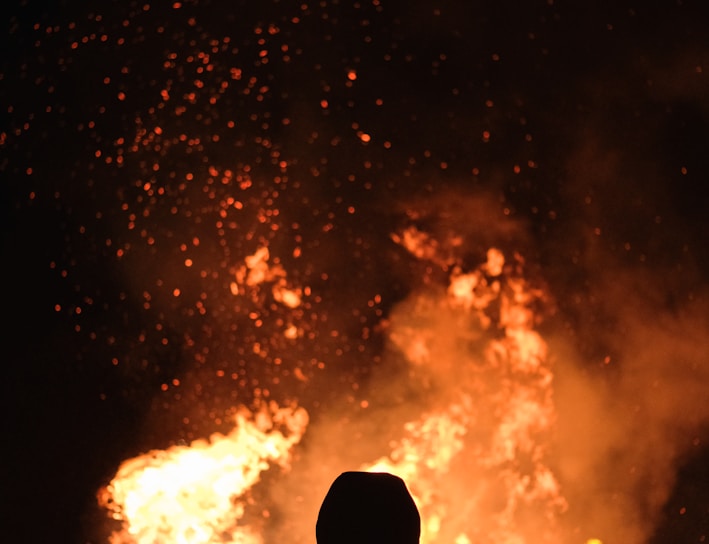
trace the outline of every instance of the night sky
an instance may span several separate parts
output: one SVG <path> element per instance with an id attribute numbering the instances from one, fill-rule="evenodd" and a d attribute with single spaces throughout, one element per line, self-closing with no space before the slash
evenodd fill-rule
<path id="1" fill-rule="evenodd" d="M 10 428 L 3 441 L 3 534 L 17 542 L 98 542 L 96 492 L 128 456 L 225 430 L 234 406 L 295 399 L 314 416 L 343 405 L 362 406 L 374 367 L 383 363 L 381 325 L 398 302 L 442 271 L 415 261 L 390 236 L 412 224 L 442 241 L 455 234 L 464 240 L 458 263 L 473 267 L 492 245 L 521 255 L 555 301 L 545 331 L 573 349 L 579 366 L 608 385 L 636 383 L 638 398 L 674 398 L 661 414 L 632 399 L 617 410 L 648 410 L 662 428 L 673 428 L 671 459 L 678 475 L 653 523 L 649 544 L 704 542 L 709 536 L 709 386 L 709 297 L 709 11 L 703 1 L 607 2 L 548 0 L 481 2 L 416 0 L 312 1 L 54 2 L 28 1 L 2 4 L 0 163 L 3 197 L 2 259 L 5 283 L 3 411 Z M 264 245 L 279 262 L 288 285 L 309 286 L 304 306 L 291 310 L 255 294 L 236 300 L 229 289 L 240 262 Z M 670 355 L 632 379 L 628 337 L 646 350 Z M 276 333 L 293 321 L 303 333 L 295 347 Z"/>

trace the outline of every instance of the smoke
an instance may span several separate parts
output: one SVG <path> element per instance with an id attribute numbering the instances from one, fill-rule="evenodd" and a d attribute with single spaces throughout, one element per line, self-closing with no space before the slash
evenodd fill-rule
<path id="1" fill-rule="evenodd" d="M 606 542 L 645 542 L 652 535 L 661 511 L 673 488 L 679 466 L 696 451 L 706 435 L 709 409 L 704 401 L 709 395 L 709 373 L 706 364 L 708 354 L 705 339 L 709 331 L 706 303 L 700 299 L 669 310 L 662 301 L 661 281 L 635 270 L 629 271 L 615 268 L 596 276 L 592 287 L 603 315 L 612 320 L 612 334 L 598 334 L 607 344 L 609 354 L 601 361 L 589 361 L 566 339 L 560 342 L 558 336 L 551 342 L 557 355 L 555 396 L 559 420 L 558 464 L 560 476 L 570 505 L 567 521 L 570 528 L 583 534 L 593 533 Z M 597 325 L 579 333 L 585 344 L 602 326 Z"/>
<path id="2" fill-rule="evenodd" d="M 589 232 L 584 252 L 576 252 L 578 242 L 557 245 L 560 255 L 576 254 L 584 288 L 559 280 L 558 269 L 545 270 L 515 259 L 515 248 L 534 250 L 528 224 L 500 216 L 500 202 L 487 196 L 442 193 L 436 198 L 401 205 L 423 234 L 410 255 L 409 294 L 390 309 L 380 331 L 386 340 L 385 350 L 372 368 L 369 380 L 358 384 L 358 407 L 348 401 L 317 414 L 304 440 L 294 472 L 279 484 L 271 499 L 287 521 L 276 533 L 310 541 L 319 503 L 333 478 L 341 471 L 363 468 L 385 457 L 416 492 L 428 486 L 436 496 L 436 507 L 423 507 L 424 521 L 436 518 L 439 541 L 452 541 L 464 531 L 473 542 L 521 538 L 525 541 L 570 542 L 598 538 L 605 542 L 647 543 L 676 481 L 677 470 L 705 439 L 709 417 L 709 370 L 706 366 L 709 323 L 705 294 L 696 271 L 685 271 L 694 280 L 680 287 L 667 269 L 628 264 L 603 247 L 594 231 Z M 447 289 L 457 263 L 468 263 L 466 273 L 484 265 L 483 248 L 504 247 L 510 279 L 518 273 L 532 297 L 522 305 L 535 315 L 528 331 L 539 336 L 540 352 L 554 379 L 546 386 L 544 370 L 526 375 L 496 366 L 490 350 L 506 333 L 499 299 L 479 312 L 452 307 Z M 444 412 L 466 428 L 457 438 L 462 442 L 442 463 L 437 437 L 422 439 L 408 428 Z M 493 460 L 503 428 L 514 422 L 515 434 L 507 436 L 516 448 L 513 468 Z M 425 458 L 412 472 L 395 458 L 398 451 L 410 455 L 414 449 L 437 467 L 426 467 Z M 559 488 L 546 493 L 528 482 L 546 469 Z M 585 216 L 568 238 L 580 237 L 593 219 Z M 517 497 L 510 481 L 531 486 Z M 607 176 L 614 175 L 614 163 L 608 165 Z"/>
<path id="3" fill-rule="evenodd" d="M 690 48 L 680 54 L 663 53 L 651 63 L 639 64 L 627 57 L 619 60 L 615 69 L 603 70 L 581 81 L 577 98 L 589 114 L 581 113 L 570 132 L 562 182 L 559 189 L 559 225 L 541 244 L 547 279 L 559 313 L 543 328 L 555 366 L 555 404 L 558 415 L 557 464 L 560 479 L 570 506 L 563 523 L 571 535 L 591 535 L 605 542 L 645 543 L 651 538 L 676 481 L 679 468 L 705 447 L 709 420 L 708 316 L 703 230 L 697 212 L 703 199 L 692 176 L 703 160 L 694 148 L 704 139 L 695 128 L 706 109 L 706 95 L 699 92 L 696 67 L 700 57 Z M 674 109 L 680 113 L 681 125 L 666 114 Z"/>

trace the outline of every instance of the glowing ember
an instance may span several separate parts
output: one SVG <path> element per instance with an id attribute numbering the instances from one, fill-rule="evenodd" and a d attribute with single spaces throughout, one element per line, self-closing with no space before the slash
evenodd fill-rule
<path id="1" fill-rule="evenodd" d="M 280 264 L 269 265 L 270 254 L 267 247 L 262 246 L 252 255 L 245 257 L 245 264 L 238 269 L 235 275 L 235 281 L 229 286 L 233 295 L 244 294 L 250 289 L 252 290 L 265 283 L 272 284 L 272 293 L 275 300 L 290 308 L 295 308 L 301 304 L 301 289 L 289 287 L 286 278 L 286 272 Z"/>
<path id="2" fill-rule="evenodd" d="M 261 538 L 251 527 L 238 524 L 245 511 L 244 494 L 258 482 L 261 474 L 273 463 L 288 468 L 291 448 L 301 439 L 308 422 L 308 414 L 301 408 L 279 408 L 273 405 L 252 417 L 246 411 L 237 415 L 235 428 L 226 436 L 215 434 L 208 440 L 196 440 L 188 446 L 176 446 L 164 451 L 152 451 L 123 463 L 112 481 L 99 495 L 99 501 L 112 512 L 113 518 L 123 522 L 123 528 L 111 536 L 112 544 L 205 543 L 215 542 L 234 543 L 259 543 Z"/>

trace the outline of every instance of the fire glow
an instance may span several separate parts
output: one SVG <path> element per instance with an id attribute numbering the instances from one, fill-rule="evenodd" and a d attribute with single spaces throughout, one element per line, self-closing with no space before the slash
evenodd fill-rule
<path id="1" fill-rule="evenodd" d="M 534 541 L 557 542 L 557 518 L 568 506 L 547 456 L 556 419 L 552 398 L 553 376 L 545 342 L 535 328 L 540 318 L 532 309 L 544 299 L 544 292 L 530 286 L 523 276 L 523 260 L 518 254 L 508 263 L 500 250 L 489 249 L 486 262 L 469 272 L 451 266 L 448 285 L 413 294 L 391 317 L 388 333 L 393 348 L 403 355 L 413 372 L 426 377 L 432 388 L 445 389 L 445 402 L 439 401 L 402 425 L 398 438 L 390 442 L 391 450 L 359 468 L 363 470 L 393 472 L 406 480 L 422 514 L 422 544 L 484 542 L 522 543 Z M 254 415 L 240 413 L 230 434 L 143 455 L 123 463 L 112 482 L 100 493 L 100 502 L 123 527 L 111 536 L 112 544 L 241 542 L 256 543 L 264 541 L 257 529 L 243 522 L 245 496 L 271 465 L 290 468 L 291 453 L 306 431 L 308 417 L 304 409 L 271 407 Z M 248 259 L 237 276 L 237 284 L 250 286 L 285 279 L 285 272 L 274 273 L 268 265 L 268 251 L 262 250 Z M 452 345 L 464 339 L 481 347 L 478 356 L 471 360 L 454 360 L 461 348 Z M 450 505 L 443 500 L 455 485 L 467 485 L 465 504 Z M 417 245 L 404 245 L 413 255 L 435 255 L 436 249 L 420 236 Z M 457 325 L 448 338 L 440 336 L 430 324 L 441 320 Z M 400 236 L 398 240 L 415 240 L 413 236 Z M 232 287 L 234 295 L 244 289 Z"/>

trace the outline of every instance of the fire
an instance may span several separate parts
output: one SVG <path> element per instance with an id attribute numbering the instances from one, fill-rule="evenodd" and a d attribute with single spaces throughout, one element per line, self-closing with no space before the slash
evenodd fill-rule
<path id="1" fill-rule="evenodd" d="M 398 475 L 406 481 L 414 500 L 422 514 L 422 529 L 421 544 L 433 542 L 440 529 L 441 520 L 444 514 L 436 504 L 436 490 L 435 479 L 447 474 L 451 460 L 464 449 L 464 442 L 467 420 L 465 406 L 450 406 L 448 413 L 428 414 L 418 421 L 413 421 L 405 425 L 406 436 L 397 444 L 392 453 L 360 469 L 375 472 L 390 472 Z"/>
<path id="2" fill-rule="evenodd" d="M 440 248 L 426 236 L 394 238 L 420 259 L 449 264 L 448 284 L 417 292 L 391 314 L 387 331 L 392 347 L 409 362 L 411 380 L 420 380 L 424 391 L 435 392 L 435 399 L 405 423 L 382 456 L 361 466 L 361 470 L 392 472 L 404 478 L 422 514 L 422 544 L 446 543 L 521 544 L 528 542 L 560 542 L 557 519 L 568 507 L 548 457 L 555 416 L 552 392 L 553 375 L 544 338 L 535 330 L 539 317 L 534 309 L 544 300 L 544 291 L 531 285 L 523 276 L 524 261 L 518 254 L 508 261 L 501 250 L 491 248 L 484 263 L 469 272 L 450 264 L 448 257 L 439 257 Z M 163 451 L 155 451 L 125 462 L 103 493 L 102 503 L 124 527 L 112 536 L 111 544 L 189 542 L 193 543 L 232 542 L 256 544 L 262 541 L 258 529 L 241 522 L 245 511 L 244 494 L 259 481 L 259 475 L 273 464 L 288 467 L 291 451 L 305 431 L 309 418 L 303 409 L 273 407 L 252 417 L 240 413 L 231 433 Z M 298 293 L 296 288 L 285 283 L 286 273 L 278 264 L 269 265 L 269 252 L 263 248 L 247 259 L 236 275 L 235 294 L 242 295 L 264 283 L 285 288 L 282 304 L 290 306 L 286 293 Z"/>
<path id="3" fill-rule="evenodd" d="M 259 481 L 261 473 L 274 464 L 288 469 L 291 449 L 300 440 L 308 423 L 308 415 L 304 409 L 291 407 L 280 408 L 274 404 L 252 416 L 246 410 L 238 414 L 232 431 L 228 435 L 214 434 L 207 440 L 197 440 L 186 446 L 175 446 L 166 450 L 150 452 L 124 462 L 109 485 L 99 493 L 99 502 L 124 526 L 110 537 L 111 544 L 158 544 L 179 543 L 204 544 L 215 542 L 258 544 L 261 538 L 250 526 L 238 524 L 245 512 L 244 494 Z"/>
<path id="4" fill-rule="evenodd" d="M 502 252 L 493 248 L 488 251 L 486 263 L 466 274 L 458 266 L 452 270 L 445 296 L 423 293 L 405 312 L 405 324 L 392 331 L 391 338 L 413 366 L 428 371 L 428 380 L 442 380 L 453 371 L 456 382 L 433 386 L 442 388 L 450 402 L 405 424 L 403 437 L 395 444 L 390 454 L 362 468 L 366 470 L 393 472 L 406 480 L 422 514 L 422 544 L 438 542 L 498 542 L 516 544 L 532 541 L 557 542 L 556 518 L 568 508 L 561 487 L 548 462 L 548 440 L 556 419 L 552 399 L 552 375 L 543 338 L 534 330 L 536 316 L 531 307 L 543 296 L 543 291 L 531 287 L 521 274 L 523 262 L 519 256 L 512 265 L 506 263 Z M 482 360 L 476 360 L 471 352 L 453 345 L 466 335 L 482 344 Z M 438 320 L 455 323 L 458 327 L 452 338 L 445 338 L 446 331 L 431 324 Z M 543 522 L 532 528 L 523 519 L 531 509 Z M 427 250 L 405 244 L 416 255 L 427 255 Z M 440 494 L 461 493 L 460 499 L 452 502 Z M 451 491 L 457 484 L 465 489 Z"/>

